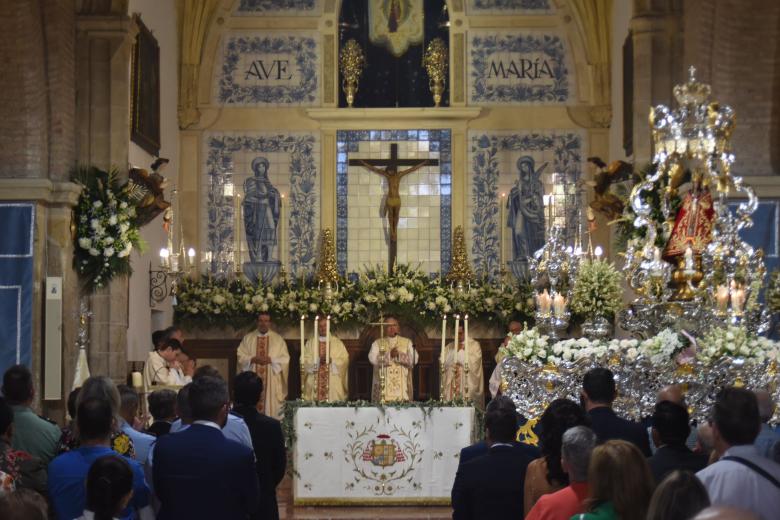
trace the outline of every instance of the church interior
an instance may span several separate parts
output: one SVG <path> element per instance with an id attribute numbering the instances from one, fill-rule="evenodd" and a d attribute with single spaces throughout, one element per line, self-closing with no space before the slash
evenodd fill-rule
<path id="1" fill-rule="evenodd" d="M 282 422 L 288 472 L 276 489 L 280 518 L 450 518 L 453 508 L 451 494 L 461 449 L 482 439 L 487 402 L 508 395 L 529 424 L 519 435 L 536 445 L 535 423 L 552 400 L 563 396 L 579 403 L 583 373 L 597 366 L 610 366 L 620 387 L 615 409 L 637 421 L 653 413 L 656 393 L 666 384 L 684 384 L 692 415 L 704 420 L 719 385 L 765 388 L 778 401 L 780 353 L 780 141 L 780 2 L 765 0 L 1 0 L 0 5 L 0 129 L 0 373 L 21 364 L 32 374 L 31 409 L 62 427 L 74 419 L 68 396 L 92 375 L 135 390 L 144 427 L 152 423 L 150 394 L 191 384 L 197 367 L 210 366 L 235 397 L 240 372 L 256 373 L 264 390 L 256 409 Z"/>

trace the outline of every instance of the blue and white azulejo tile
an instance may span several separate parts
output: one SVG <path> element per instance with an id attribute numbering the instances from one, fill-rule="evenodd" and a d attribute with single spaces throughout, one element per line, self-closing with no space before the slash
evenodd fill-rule
<path id="1" fill-rule="evenodd" d="M 467 0 L 467 13 L 470 15 L 490 15 L 513 14 L 526 14 L 530 15 L 551 14 L 555 11 L 551 0 Z"/>
<path id="2" fill-rule="evenodd" d="M 318 16 L 322 14 L 322 0 L 241 0 L 233 13 L 237 16 Z"/>
<path id="3" fill-rule="evenodd" d="M 239 32 L 229 32 L 223 37 L 221 49 L 215 69 L 214 99 L 217 104 L 247 106 L 313 106 L 320 104 L 321 48 L 320 37 L 317 33 L 308 31 L 263 31 Z"/>
<path id="4" fill-rule="evenodd" d="M 513 30 L 496 32 L 479 30 L 468 32 L 468 81 L 469 103 L 483 105 L 524 104 L 565 104 L 574 99 L 574 82 L 569 49 L 565 38 L 554 31 Z"/>

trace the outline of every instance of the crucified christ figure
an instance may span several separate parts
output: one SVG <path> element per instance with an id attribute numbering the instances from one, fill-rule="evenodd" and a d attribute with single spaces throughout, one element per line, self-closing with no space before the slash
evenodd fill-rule
<path id="1" fill-rule="evenodd" d="M 388 190 L 382 215 L 387 217 L 389 236 L 389 257 L 390 270 L 394 268 L 397 246 L 397 228 L 400 216 L 401 203 L 400 190 L 400 182 L 403 177 L 425 166 L 437 166 L 439 163 L 438 159 L 427 159 L 419 160 L 398 158 L 398 143 L 391 143 L 389 159 L 349 159 L 349 166 L 361 166 L 385 178 L 388 185 Z M 399 170 L 399 166 L 411 166 L 404 170 Z M 384 169 L 379 167 L 384 165 Z"/>

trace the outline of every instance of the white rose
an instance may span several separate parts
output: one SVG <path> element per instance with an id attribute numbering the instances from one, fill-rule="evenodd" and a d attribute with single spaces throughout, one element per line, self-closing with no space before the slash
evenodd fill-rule
<path id="1" fill-rule="evenodd" d="M 251 303 L 246 303 L 244 307 L 245 307 L 245 310 L 251 312 L 253 309 L 253 307 Z"/>
<path id="2" fill-rule="evenodd" d="M 90 222 L 90 226 L 93 230 L 97 230 L 100 226 L 98 219 L 91 219 Z"/>
<path id="3" fill-rule="evenodd" d="M 525 348 L 522 353 L 524 357 L 528 358 L 529 357 L 533 354 L 533 352 L 532 348 Z"/>
<path id="4" fill-rule="evenodd" d="M 294 311 L 295 309 L 295 304 L 293 303 L 289 303 L 287 307 L 289 311 Z"/>
<path id="5" fill-rule="evenodd" d="M 126 209 L 128 206 L 128 204 L 124 201 L 120 203 L 119 206 L 122 209 Z"/>
<path id="6" fill-rule="evenodd" d="M 90 249 L 92 245 L 90 240 L 89 238 L 81 237 L 78 242 L 80 247 L 84 249 Z"/>
<path id="7" fill-rule="evenodd" d="M 746 356 L 749 355 L 750 355 L 751 352 L 748 346 L 744 345 L 743 346 L 739 348 L 739 353 Z"/>
<path id="8" fill-rule="evenodd" d="M 108 247 L 103 250 L 103 254 L 105 257 L 109 257 L 113 256 L 115 252 L 113 247 Z"/>
<path id="9" fill-rule="evenodd" d="M 116 225 L 117 223 L 117 216 L 112 214 L 109 218 L 108 222 L 109 222 L 110 225 Z"/>
<path id="10" fill-rule="evenodd" d="M 213 299 L 212 299 L 215 304 L 220 305 L 224 304 L 226 301 L 225 297 L 221 295 L 218 294 L 213 297 Z"/>
<path id="11" fill-rule="evenodd" d="M 90 248 L 89 250 L 89 254 L 92 256 L 99 256 L 100 254 L 100 252 L 96 249 L 94 248 Z"/>
<path id="12" fill-rule="evenodd" d="M 269 310 L 269 305 L 266 303 L 264 303 L 260 305 L 260 311 L 261 311 L 265 312 Z"/>
<path id="13" fill-rule="evenodd" d="M 318 309 L 318 305 L 315 303 L 311 303 L 308 307 L 310 312 L 316 312 Z"/>
<path id="14" fill-rule="evenodd" d="M 434 311 L 436 308 L 436 304 L 433 302 L 429 302 L 426 304 L 426 308 L 429 310 Z"/>
<path id="15" fill-rule="evenodd" d="M 102 201 L 98 200 L 97 200 L 93 202 L 93 207 L 96 208 L 101 208 L 103 205 Z"/>

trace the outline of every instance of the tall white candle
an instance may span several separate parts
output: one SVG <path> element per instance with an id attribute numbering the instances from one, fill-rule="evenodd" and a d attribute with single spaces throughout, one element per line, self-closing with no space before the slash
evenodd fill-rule
<path id="1" fill-rule="evenodd" d="M 315 347 L 315 353 L 314 355 L 317 361 L 316 364 L 319 365 L 319 333 L 318 328 L 319 316 L 315 316 L 313 330 L 314 330 L 313 339 L 313 343 Z"/>
<path id="2" fill-rule="evenodd" d="M 505 222 L 505 201 L 506 193 L 501 193 L 499 201 L 499 220 L 498 224 L 499 234 L 499 277 L 504 267 L 504 263 L 505 229 L 506 227 Z"/>
<path id="3" fill-rule="evenodd" d="M 442 318 L 441 346 L 440 357 L 440 363 L 442 367 L 445 361 L 446 337 L 446 324 L 447 318 L 445 313 Z"/>
<path id="4" fill-rule="evenodd" d="M 330 326 L 331 320 L 330 315 L 328 315 L 326 325 L 326 365 L 330 365 Z"/>
<path id="5" fill-rule="evenodd" d="M 464 398 L 466 397 L 466 384 L 465 373 L 468 369 L 468 348 L 469 334 L 468 321 L 469 323 L 468 315 L 465 315 L 464 320 L 464 370 L 461 371 L 461 391 Z"/>
<path id="6" fill-rule="evenodd" d="M 242 207 L 240 199 L 241 199 L 241 195 L 237 193 L 234 198 L 236 202 L 235 213 L 236 245 L 235 272 L 239 272 L 241 269 L 241 248 L 242 250 L 241 241 L 241 211 Z"/>
<path id="7" fill-rule="evenodd" d="M 299 357 L 301 378 L 303 381 L 304 375 L 304 357 L 305 335 L 305 315 L 301 315 L 300 320 L 300 359 Z M 304 398 L 303 394 L 301 397 Z M 303 388 L 303 382 L 302 385 Z"/>
<path id="8" fill-rule="evenodd" d="M 286 213 L 286 204 L 285 195 L 281 193 L 280 208 L 280 230 L 278 243 L 279 245 L 279 258 L 281 265 L 287 269 L 287 254 L 286 247 L 288 242 L 287 239 L 286 228 L 287 224 Z"/>
<path id="9" fill-rule="evenodd" d="M 460 315 L 455 314 L 455 318 L 454 329 L 455 329 L 454 336 L 454 356 L 457 356 L 457 351 L 459 344 L 459 333 L 460 319 Z M 454 361 L 457 361 L 456 357 Z"/>

